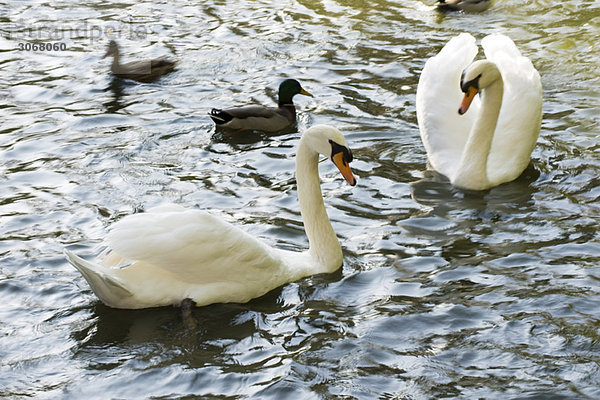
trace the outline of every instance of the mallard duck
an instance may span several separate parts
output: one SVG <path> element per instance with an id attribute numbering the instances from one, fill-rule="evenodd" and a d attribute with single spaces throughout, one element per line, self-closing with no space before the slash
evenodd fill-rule
<path id="1" fill-rule="evenodd" d="M 111 71 L 116 77 L 134 80 L 140 82 L 147 83 L 151 82 L 164 75 L 174 70 L 176 62 L 165 58 L 160 58 L 148 60 L 135 61 L 124 64 L 120 64 L 120 54 L 118 44 L 113 40 L 111 40 L 106 53 L 103 57 L 113 56 L 113 60 L 111 66 Z"/>
<path id="2" fill-rule="evenodd" d="M 357 184 L 349 165 L 353 157 L 341 132 L 332 126 L 318 125 L 304 131 L 296 151 L 296 179 L 300 210 L 309 244 L 308 251 L 296 252 L 274 248 L 210 212 L 170 205 L 160 206 L 143 213 L 127 216 L 115 224 L 109 232 L 105 244 L 107 249 L 97 262 L 89 262 L 65 249 L 65 254 L 72 265 L 79 270 L 100 300 L 110 307 L 131 309 L 195 303 L 199 306 L 220 302 L 246 302 L 285 284 L 313 274 L 330 273 L 341 267 L 343 259 L 341 246 L 328 218 L 320 186 L 318 167 L 320 153 L 331 159 L 351 186 Z"/>
<path id="3" fill-rule="evenodd" d="M 498 34 L 486 36 L 481 43 L 487 59 L 472 62 L 478 51 L 474 37 L 467 33 L 463 33 L 448 42 L 438 54 L 427 61 L 419 79 L 416 97 L 416 110 L 421 137 L 427 153 L 429 163 L 435 170 L 448 177 L 453 185 L 464 189 L 484 190 L 518 178 L 528 165 L 540 131 L 542 114 L 542 88 L 539 74 L 528 58 L 522 56 L 512 40 L 506 36 Z M 478 92 L 480 97 L 474 98 Z"/>
<path id="4" fill-rule="evenodd" d="M 482 11 L 488 8 L 491 4 L 491 0 L 438 0 L 437 8 L 441 11 L 457 11 L 478 12 Z"/>
<path id="5" fill-rule="evenodd" d="M 273 132 L 281 130 L 296 122 L 296 111 L 293 102 L 293 97 L 298 94 L 304 95 L 312 97 L 312 94 L 303 89 L 298 81 L 294 79 L 286 79 L 279 85 L 278 102 L 278 108 L 272 108 L 260 105 L 251 105 L 221 109 L 214 108 L 208 113 L 217 126 L 239 131 L 250 130 L 254 130 L 268 132 Z"/>

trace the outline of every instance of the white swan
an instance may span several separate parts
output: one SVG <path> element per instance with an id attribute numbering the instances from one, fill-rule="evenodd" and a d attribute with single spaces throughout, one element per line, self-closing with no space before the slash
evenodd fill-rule
<path id="1" fill-rule="evenodd" d="M 304 132 L 297 147 L 296 160 L 296 181 L 301 213 L 310 247 L 306 252 L 295 252 L 272 248 L 244 231 L 204 211 L 184 208 L 175 205 L 161 206 L 144 213 L 127 216 L 113 226 L 106 240 L 107 249 L 96 263 L 89 262 L 65 249 L 66 257 L 82 274 L 100 300 L 110 307 L 132 309 L 179 304 L 185 299 L 191 299 L 199 306 L 221 302 L 246 302 L 284 284 L 313 274 L 333 272 L 342 265 L 342 250 L 325 210 L 318 171 L 319 154 L 330 157 L 350 185 L 355 185 L 356 181 L 349 167 L 352 155 L 342 134 L 332 126 L 317 125 Z"/>
<path id="2" fill-rule="evenodd" d="M 448 42 L 438 54 L 427 61 L 420 77 L 416 98 L 417 117 L 421 136 L 431 167 L 449 178 L 452 184 L 461 188 L 473 190 L 484 190 L 516 179 L 528 165 L 540 131 L 542 112 L 542 88 L 539 74 L 528 59 L 521 55 L 511 39 L 506 36 L 498 34 L 489 35 L 481 41 L 487 60 L 472 62 L 478 50 L 474 38 L 469 34 L 463 33 Z M 476 93 L 480 93 L 482 97 L 473 99 Z M 472 110 L 464 115 L 469 106 Z"/>

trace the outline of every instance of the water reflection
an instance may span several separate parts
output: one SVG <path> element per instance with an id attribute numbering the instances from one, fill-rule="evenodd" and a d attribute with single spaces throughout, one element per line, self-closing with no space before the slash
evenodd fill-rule
<path id="1" fill-rule="evenodd" d="M 227 143 L 236 149 L 241 149 L 248 145 L 261 142 L 262 143 L 271 141 L 280 136 L 288 136 L 291 134 L 295 134 L 299 138 L 301 134 L 298 131 L 296 124 L 292 124 L 291 126 L 279 131 L 269 133 L 261 131 L 246 131 L 238 132 L 216 127 L 214 133 L 211 137 L 211 141 L 219 143 Z"/>
<path id="2" fill-rule="evenodd" d="M 540 177 L 540 171 L 535 168 L 534 164 L 530 162 L 527 168 L 517 179 L 486 191 L 471 191 L 459 189 L 452 186 L 447 178 L 435 171 L 429 169 L 423 172 L 423 178 L 410 183 L 411 191 L 411 197 L 418 203 L 432 208 L 435 215 L 444 216 L 451 212 L 463 209 L 472 209 L 482 211 L 490 209 L 508 211 L 511 205 L 520 208 L 534 206 L 533 196 L 537 189 L 533 184 Z"/>
<path id="3" fill-rule="evenodd" d="M 257 329 L 261 329 L 260 324 L 256 325 L 255 317 L 266 318 L 271 315 L 283 312 L 287 307 L 279 301 L 283 289 L 279 288 L 245 305 L 235 304 L 219 304 L 193 309 L 190 316 L 191 321 L 186 321 L 179 307 L 167 307 L 137 310 L 122 310 L 110 308 L 99 302 L 95 302 L 91 310 L 94 323 L 83 331 L 77 333 L 76 338 L 84 342 L 83 347 L 103 348 L 108 345 L 142 345 L 155 342 L 163 344 L 166 340 L 176 344 L 179 339 L 183 340 L 182 344 L 185 345 L 189 339 L 194 338 L 190 343 L 234 340 L 238 341 L 252 335 Z"/>
<path id="4" fill-rule="evenodd" d="M 126 81 L 120 78 L 112 76 L 109 85 L 105 90 L 111 92 L 112 96 L 109 100 L 103 103 L 106 109 L 106 113 L 116 113 L 127 106 L 127 105 L 122 102 L 121 98 L 123 97 L 125 88 L 128 86 Z"/>

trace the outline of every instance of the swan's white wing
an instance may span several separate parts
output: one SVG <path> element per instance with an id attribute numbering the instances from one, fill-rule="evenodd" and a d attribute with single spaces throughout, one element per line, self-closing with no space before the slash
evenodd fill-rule
<path id="1" fill-rule="evenodd" d="M 187 209 L 178 206 L 170 205 L 152 209 L 145 213 L 131 215 L 114 224 L 105 241 L 110 251 L 107 259 L 124 265 L 133 264 L 137 268 L 143 268 L 149 264 L 173 275 L 173 278 L 192 284 L 209 284 L 225 282 L 240 282 L 265 279 L 265 275 L 275 274 L 281 265 L 281 260 L 278 252 L 240 229 L 217 217 L 201 210 Z"/>
<path id="2" fill-rule="evenodd" d="M 528 58 L 522 56 L 512 40 L 506 36 L 498 34 L 486 36 L 481 42 L 487 59 L 495 63 L 500 71 L 504 82 L 504 91 L 501 109 L 488 160 L 488 178 L 492 184 L 510 181 L 517 178 L 528 165 L 531 153 L 536 143 L 539 133 L 542 115 L 542 88 L 539 74 Z"/>
<path id="3" fill-rule="evenodd" d="M 478 51 L 474 37 L 467 33 L 462 33 L 449 41 L 438 54 L 427 61 L 420 76 L 416 98 L 417 117 L 422 140 L 428 155 L 429 162 L 434 169 L 450 178 L 458 164 L 469 133 L 475 117 L 478 113 L 479 107 L 479 98 L 474 99 L 469 113 L 459 116 L 458 111 L 463 95 L 459 85 L 462 72 L 473 60 Z"/>

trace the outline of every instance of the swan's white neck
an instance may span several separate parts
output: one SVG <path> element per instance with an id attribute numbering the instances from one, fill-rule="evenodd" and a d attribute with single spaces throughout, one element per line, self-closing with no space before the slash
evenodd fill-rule
<path id="1" fill-rule="evenodd" d="M 342 265 L 342 249 L 328 217 L 324 204 L 320 184 L 320 180 L 318 172 L 318 160 L 319 154 L 310 148 L 307 142 L 302 138 L 297 149 L 296 160 L 296 175 L 298 195 L 301 213 L 309 243 L 309 253 L 311 257 L 323 269 L 318 272 L 333 272 Z"/>
<path id="2" fill-rule="evenodd" d="M 473 190 L 483 190 L 490 187 L 487 171 L 487 163 L 497 123 L 502 101 L 503 93 L 503 82 L 501 77 L 481 90 L 481 104 L 480 111 L 471 129 L 457 169 L 452 181 L 455 186 Z"/>

